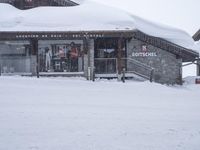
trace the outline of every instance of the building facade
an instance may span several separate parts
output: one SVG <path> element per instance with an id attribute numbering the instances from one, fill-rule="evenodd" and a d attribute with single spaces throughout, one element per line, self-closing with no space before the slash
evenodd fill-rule
<path id="1" fill-rule="evenodd" d="M 199 53 L 195 51 L 188 49 L 165 40 L 165 39 L 148 35 L 138 30 L 118 30 L 102 30 L 104 29 L 96 31 L 17 31 L 0 31 L 0 63 L 1 73 L 6 75 L 9 74 L 29 75 L 46 76 L 81 76 L 85 77 L 89 80 L 93 80 L 96 78 L 133 78 L 153 81 L 164 84 L 182 84 L 182 62 L 195 62 L 199 57 Z M 32 6 L 27 8 L 27 5 L 21 5 L 17 8 L 26 9 L 38 6 L 55 5 L 52 0 L 43 1 L 39 3 L 35 0 Z M 17 1 L 10 1 L 16 6 Z M 60 2 L 62 1 L 57 0 L 56 3 Z"/>
<path id="2" fill-rule="evenodd" d="M 16 33 L 0 33 L 0 53 L 2 73 L 12 74 L 13 73 L 35 75 L 47 76 L 56 75 L 76 75 L 83 76 L 91 80 L 96 77 L 117 77 L 122 76 L 124 69 L 127 77 L 133 77 L 136 75 L 145 79 L 152 80 L 159 83 L 176 84 L 174 83 L 181 84 L 182 80 L 182 62 L 194 61 L 198 57 L 198 53 L 188 50 L 161 39 L 148 36 L 141 32 L 126 32 L 100 32 L 80 33 L 82 32 L 72 33 L 65 32 L 57 33 L 50 32 L 42 33 L 22 33 L 24 32 Z"/>

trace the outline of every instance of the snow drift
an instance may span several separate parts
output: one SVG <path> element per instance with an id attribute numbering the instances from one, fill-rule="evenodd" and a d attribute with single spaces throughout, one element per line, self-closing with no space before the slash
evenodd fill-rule
<path id="1" fill-rule="evenodd" d="M 8 4 L 0 4 L 0 31 L 97 31 L 102 30 L 107 31 L 107 30 L 111 31 L 128 30 L 132 31 L 135 30 L 139 30 L 149 35 L 162 38 L 181 46 L 190 49 L 200 51 L 200 46 L 196 44 L 190 35 L 185 32 L 181 30 L 166 26 L 153 23 L 140 18 L 124 11 L 101 4 L 87 0 L 76 0 L 75 2 L 81 5 L 70 7 L 40 7 L 28 10 L 19 10 L 13 7 Z"/>

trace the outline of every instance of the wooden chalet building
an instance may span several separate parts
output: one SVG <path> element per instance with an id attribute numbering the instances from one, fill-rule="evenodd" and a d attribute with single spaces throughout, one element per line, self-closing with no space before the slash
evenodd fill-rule
<path id="1" fill-rule="evenodd" d="M 182 62 L 193 62 L 199 57 L 199 53 L 195 51 L 173 43 L 162 38 L 149 35 L 139 30 L 132 29 L 122 30 L 107 30 L 67 31 L 9 31 L 0 31 L 0 52 L 1 74 L 8 74 L 32 75 L 43 76 L 83 76 L 92 81 L 95 77 L 121 78 L 124 74 L 126 78 L 141 78 L 160 83 L 173 84 L 182 84 Z M 41 3 L 36 0 L 30 7 L 53 5 L 61 5 L 59 0 L 45 0 Z M 22 4 L 17 1 L 11 0 L 10 3 L 21 9 L 27 9 L 29 6 L 25 3 Z M 65 6 L 77 5 L 75 2 L 69 1 L 67 0 Z M 34 0 L 28 0 L 32 2 Z"/>

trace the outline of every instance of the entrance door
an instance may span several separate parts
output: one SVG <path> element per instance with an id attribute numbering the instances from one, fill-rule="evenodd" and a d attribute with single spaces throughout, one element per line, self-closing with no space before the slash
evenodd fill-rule
<path id="1" fill-rule="evenodd" d="M 95 40 L 95 72 L 98 74 L 113 74 L 117 73 L 117 65 L 118 47 L 118 39 L 116 38 L 100 38 Z M 122 57 L 124 57 L 126 56 L 126 52 L 125 43 L 123 40 L 122 47 Z"/>

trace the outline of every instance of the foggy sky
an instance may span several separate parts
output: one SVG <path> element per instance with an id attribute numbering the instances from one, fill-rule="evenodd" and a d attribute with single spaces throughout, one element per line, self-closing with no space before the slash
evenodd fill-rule
<path id="1" fill-rule="evenodd" d="M 187 32 L 191 35 L 193 35 L 200 27 L 200 0 L 94 0 L 92 1 L 97 1 L 101 3 L 107 4 L 111 6 L 119 8 L 130 12 L 135 15 L 139 16 L 145 19 L 156 22 L 168 25 L 185 30 Z"/>

